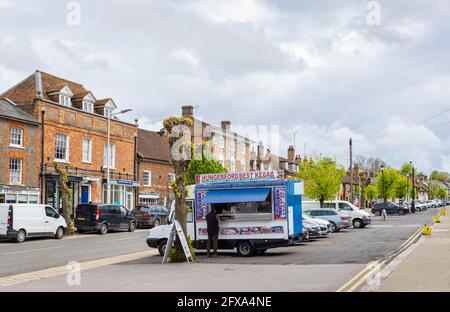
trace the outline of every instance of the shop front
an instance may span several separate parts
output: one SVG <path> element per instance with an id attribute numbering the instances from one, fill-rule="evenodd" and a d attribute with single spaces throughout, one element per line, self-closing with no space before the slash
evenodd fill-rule
<path id="1" fill-rule="evenodd" d="M 146 205 L 144 206 L 156 205 L 160 204 L 165 206 L 165 202 L 164 204 L 165 198 L 162 201 L 160 193 L 156 192 L 139 192 L 139 204 Z"/>
<path id="2" fill-rule="evenodd" d="M 45 204 L 50 205 L 62 213 L 62 201 L 58 175 L 56 174 L 47 174 L 45 177 Z M 83 177 L 77 176 L 68 176 L 69 196 L 69 203 L 74 213 L 74 210 L 80 202 L 81 185 L 83 181 Z"/>
<path id="3" fill-rule="evenodd" d="M 14 186 L 10 186 L 4 185 L 6 186 L 0 186 L 0 203 L 6 203 L 29 204 L 39 204 L 40 192 L 38 188 L 26 187 Z"/>
<path id="4" fill-rule="evenodd" d="M 113 204 L 121 205 L 125 207 L 130 211 L 134 209 L 135 205 L 135 189 L 141 185 L 137 181 L 122 180 L 110 180 L 111 190 L 110 196 L 112 205 Z M 108 190 L 106 179 L 103 185 L 103 202 L 107 204 L 107 188 Z"/>

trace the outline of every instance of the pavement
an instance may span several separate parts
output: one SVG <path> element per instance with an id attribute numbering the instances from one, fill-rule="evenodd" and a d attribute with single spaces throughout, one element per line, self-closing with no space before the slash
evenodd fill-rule
<path id="1" fill-rule="evenodd" d="M 395 260 L 396 264 L 394 268 L 385 272 L 379 272 L 385 281 L 375 291 L 384 292 L 450 292 L 450 216 L 441 217 L 441 223 L 433 224 L 432 236 L 422 236 L 418 242 L 407 250 Z M 450 208 L 446 211 L 450 214 Z"/>
<path id="2" fill-rule="evenodd" d="M 198 252 L 196 262 L 189 264 L 179 264 L 161 265 L 161 258 L 154 249 L 149 249 L 144 242 L 148 231 L 113 233 L 104 236 L 94 235 L 79 235 L 61 240 L 47 239 L 37 239 L 28 241 L 23 244 L 7 243 L 0 243 L 0 291 L 181 291 L 185 291 L 187 282 L 191 291 L 335 291 L 345 283 L 350 289 L 355 283 L 347 284 L 351 278 L 359 275 L 361 271 L 367 272 L 368 264 L 383 258 L 397 249 L 407 241 L 409 237 L 431 219 L 435 209 L 424 212 L 402 216 L 389 216 L 387 221 L 383 221 L 381 217 L 375 217 L 373 224 L 363 229 L 349 229 L 294 247 L 271 249 L 262 255 L 249 258 L 237 257 L 234 251 L 222 251 L 216 259 L 208 259 L 203 252 Z M 74 278 L 81 283 L 67 282 Z M 78 263 L 80 271 L 76 270 Z"/>

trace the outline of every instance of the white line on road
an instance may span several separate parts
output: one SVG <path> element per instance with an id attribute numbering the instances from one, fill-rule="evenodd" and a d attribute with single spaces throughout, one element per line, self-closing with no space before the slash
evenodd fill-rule
<path id="1" fill-rule="evenodd" d="M 5 256 L 26 253 L 40 251 L 54 249 L 64 248 L 67 246 L 54 246 L 56 247 L 51 247 L 36 249 L 25 250 L 16 252 L 5 253 L 1 255 Z"/>
<path id="2" fill-rule="evenodd" d="M 373 225 L 370 227 L 375 228 L 391 228 L 395 226 L 393 225 Z"/>
<path id="3" fill-rule="evenodd" d="M 96 242 L 97 243 L 113 242 L 121 241 L 130 240 L 135 240 L 136 238 L 137 237 L 133 237 L 129 238 L 125 238 L 115 239 L 107 240 Z"/>

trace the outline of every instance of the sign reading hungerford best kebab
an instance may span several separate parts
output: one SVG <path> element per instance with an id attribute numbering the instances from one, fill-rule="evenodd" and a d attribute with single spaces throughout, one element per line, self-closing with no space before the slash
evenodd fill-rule
<path id="1" fill-rule="evenodd" d="M 196 178 L 196 184 L 211 183 L 237 182 L 249 181 L 268 180 L 280 179 L 284 179 L 284 171 L 280 170 L 279 171 L 273 170 L 266 171 L 258 171 L 244 172 L 222 173 L 212 174 L 198 175 Z"/>

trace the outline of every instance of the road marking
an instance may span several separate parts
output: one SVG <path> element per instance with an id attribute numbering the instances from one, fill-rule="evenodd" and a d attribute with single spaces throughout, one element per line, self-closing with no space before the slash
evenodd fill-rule
<path id="1" fill-rule="evenodd" d="M 421 227 L 424 225 L 422 224 L 409 224 L 405 225 L 401 225 L 401 227 Z"/>
<path id="2" fill-rule="evenodd" d="M 336 290 L 336 292 L 341 292 L 347 289 L 346 292 L 352 292 L 357 288 L 371 276 L 381 267 L 410 246 L 417 238 L 422 233 L 422 228 L 420 228 L 415 232 L 403 243 L 394 251 L 389 255 L 384 258 L 377 261 L 368 266 L 362 270 L 358 273 L 346 283 Z M 348 288 L 351 284 L 352 286 Z"/>
<path id="3" fill-rule="evenodd" d="M 15 275 L 3 277 L 0 278 L 0 287 L 6 287 L 38 280 L 64 275 L 70 273 L 72 269 L 65 266 L 60 266 L 47 269 Z M 80 263 L 81 270 L 87 270 L 105 266 L 119 263 L 131 261 L 151 256 L 158 254 L 157 250 L 151 250 L 147 251 L 139 252 L 123 255 L 107 258 L 95 260 L 88 261 Z"/>
<path id="4" fill-rule="evenodd" d="M 2 254 L 2 256 L 14 255 L 18 254 L 34 252 L 39 251 L 55 249 L 64 248 L 68 246 L 54 246 L 56 247 L 51 247 L 35 249 L 26 250 L 14 252 L 6 253 Z"/>
<path id="5" fill-rule="evenodd" d="M 373 225 L 370 227 L 375 228 L 391 228 L 395 226 L 396 225 Z"/>

